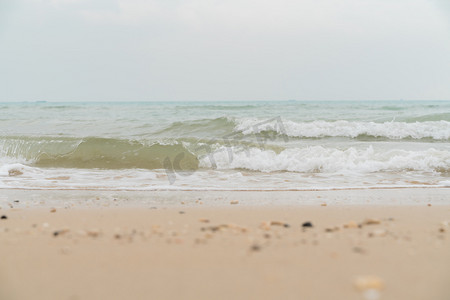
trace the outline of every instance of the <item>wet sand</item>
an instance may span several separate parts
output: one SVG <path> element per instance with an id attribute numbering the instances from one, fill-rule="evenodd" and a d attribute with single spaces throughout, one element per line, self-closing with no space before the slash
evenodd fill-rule
<path id="1" fill-rule="evenodd" d="M 0 242 L 0 299 L 443 299 L 450 299 L 450 205 L 423 204 L 428 200 L 423 198 L 418 205 L 337 205 L 319 199 L 315 205 L 243 205 L 247 199 L 239 197 L 220 206 L 212 206 L 191 194 L 192 201 L 168 205 L 112 206 L 102 204 L 90 207 L 34 205 L 20 205 L 25 200 L 9 201 L 0 211 Z"/>

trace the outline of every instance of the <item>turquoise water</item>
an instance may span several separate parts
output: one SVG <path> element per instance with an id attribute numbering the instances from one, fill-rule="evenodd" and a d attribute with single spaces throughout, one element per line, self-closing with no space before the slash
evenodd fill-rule
<path id="1" fill-rule="evenodd" d="M 450 101 L 366 101 L 315 102 L 282 101 L 268 102 L 79 103 L 0 103 L 0 188 L 130 189 L 141 190 L 164 189 L 297 189 L 343 187 L 376 187 L 389 186 L 448 185 L 450 178 Z"/>

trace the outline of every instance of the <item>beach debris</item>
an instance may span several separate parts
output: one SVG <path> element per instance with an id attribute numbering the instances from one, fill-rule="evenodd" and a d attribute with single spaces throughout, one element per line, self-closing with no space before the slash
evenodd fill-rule
<path id="1" fill-rule="evenodd" d="M 383 229 L 378 229 L 373 231 L 368 234 L 369 237 L 381 237 L 386 236 L 387 232 L 387 230 Z"/>
<path id="2" fill-rule="evenodd" d="M 5 215 L 2 215 L 0 218 L 0 219 L 5 220 L 9 218 Z"/>
<path id="3" fill-rule="evenodd" d="M 312 228 L 313 226 L 312 222 L 308 221 L 306 223 L 305 221 L 302 225 L 303 228 Z"/>
<path id="4" fill-rule="evenodd" d="M 349 221 L 349 222 L 343 225 L 343 227 L 347 229 L 354 228 L 358 228 L 358 224 L 354 221 Z"/>
<path id="5" fill-rule="evenodd" d="M 323 207 L 328 205 L 326 204 L 328 203 L 321 203 L 321 207 L 322 205 Z"/>
<path id="6" fill-rule="evenodd" d="M 429 203 L 428 202 L 427 206 L 430 207 L 433 205 Z"/>
<path id="7" fill-rule="evenodd" d="M 359 291 L 374 290 L 382 290 L 384 287 L 384 282 L 380 277 L 372 275 L 368 275 L 370 276 L 359 276 L 355 279 L 354 284 L 355 288 L 359 290 Z"/>
<path id="8" fill-rule="evenodd" d="M 226 224 L 226 227 L 224 228 L 228 228 L 234 230 L 238 232 L 240 232 L 244 233 L 248 231 L 249 230 L 245 227 L 239 225 L 233 224 Z"/>
<path id="9" fill-rule="evenodd" d="M 179 211 L 179 214 L 185 214 L 185 212 L 183 211 Z"/>
<path id="10" fill-rule="evenodd" d="M 56 208 L 51 208 L 50 211 L 51 213 L 55 213 L 56 212 Z"/>
<path id="11" fill-rule="evenodd" d="M 70 231 L 68 230 L 70 229 L 61 229 L 63 230 L 58 230 L 53 232 L 53 236 L 58 237 L 56 236 L 62 235 Z"/>
<path id="12" fill-rule="evenodd" d="M 225 225 L 219 225 L 215 226 L 203 227 L 199 230 L 204 231 L 209 231 L 207 230 L 214 232 L 219 231 L 226 227 Z"/>
<path id="13" fill-rule="evenodd" d="M 198 222 L 204 223 L 208 223 L 211 221 L 208 219 L 203 218 L 198 220 L 200 221 Z"/>
<path id="14" fill-rule="evenodd" d="M 270 224 L 270 226 L 281 226 L 285 228 L 289 228 L 291 226 L 288 224 L 283 222 L 277 221 L 271 221 Z"/>
<path id="15" fill-rule="evenodd" d="M 446 231 L 445 228 L 441 228 L 443 227 L 439 228 L 439 232 L 444 233 Z"/>
<path id="16" fill-rule="evenodd" d="M 363 225 L 377 225 L 381 224 L 381 221 L 378 219 L 370 218 L 365 220 L 364 219 Z"/>
<path id="17" fill-rule="evenodd" d="M 261 250 L 261 248 L 262 248 L 259 244 L 255 243 L 250 246 L 250 250 L 253 252 L 257 252 Z"/>
<path id="18" fill-rule="evenodd" d="M 232 205 L 240 204 L 239 203 L 239 201 L 237 200 L 233 200 L 229 203 Z"/>
<path id="19" fill-rule="evenodd" d="M 260 228 L 264 230 L 270 230 L 271 226 L 270 228 L 270 222 L 264 221 L 266 222 L 262 222 L 260 225 Z"/>
<path id="20" fill-rule="evenodd" d="M 215 232 L 224 230 L 229 229 L 231 229 L 239 232 L 243 232 L 243 233 L 248 231 L 248 229 L 244 227 L 238 225 L 232 224 L 222 224 L 220 225 L 211 226 L 207 227 L 203 227 L 199 230 L 204 231 L 208 231 Z"/>
<path id="21" fill-rule="evenodd" d="M 325 232 L 335 232 L 340 230 L 341 229 L 337 226 L 333 227 L 329 227 L 325 229 Z"/>
<path id="22" fill-rule="evenodd" d="M 279 221 L 265 221 L 261 223 L 259 227 L 264 230 L 270 230 L 271 228 L 271 226 L 280 226 L 285 228 L 289 228 L 291 226 L 287 223 L 286 223 Z"/>
<path id="23" fill-rule="evenodd" d="M 185 205 L 185 202 L 183 201 L 180 202 L 182 203 L 180 204 Z"/>
<path id="24" fill-rule="evenodd" d="M 95 238 L 99 236 L 100 234 L 100 230 L 96 229 L 89 229 L 91 230 L 87 230 L 87 232 L 86 232 L 88 236 Z"/>

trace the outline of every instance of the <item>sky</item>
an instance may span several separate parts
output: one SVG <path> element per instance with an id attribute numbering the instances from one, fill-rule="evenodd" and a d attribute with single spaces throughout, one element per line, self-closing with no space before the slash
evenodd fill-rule
<path id="1" fill-rule="evenodd" d="M 143 0 L 0 0 L 0 101 L 191 101 L 288 100 L 450 100 L 450 1 L 446 0 Z"/>

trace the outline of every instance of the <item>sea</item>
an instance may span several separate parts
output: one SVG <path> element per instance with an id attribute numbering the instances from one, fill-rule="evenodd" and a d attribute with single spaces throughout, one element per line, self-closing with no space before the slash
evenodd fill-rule
<path id="1" fill-rule="evenodd" d="M 450 101 L 276 101 L 218 102 L 89 102 L 41 102 L 0 103 L 0 189 L 73 190 L 246 190 L 308 190 L 431 187 L 450 187 Z"/>

